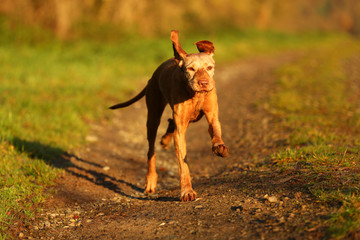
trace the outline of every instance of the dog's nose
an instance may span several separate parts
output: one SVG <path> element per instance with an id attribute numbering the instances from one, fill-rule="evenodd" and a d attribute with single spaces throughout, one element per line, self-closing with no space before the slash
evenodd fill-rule
<path id="1" fill-rule="evenodd" d="M 198 83 L 200 87 L 207 87 L 209 85 L 209 81 L 204 79 L 203 80 L 199 80 Z"/>

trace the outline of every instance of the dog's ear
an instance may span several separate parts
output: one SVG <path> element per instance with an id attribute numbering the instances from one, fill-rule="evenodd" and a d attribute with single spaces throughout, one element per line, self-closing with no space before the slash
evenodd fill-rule
<path id="1" fill-rule="evenodd" d="M 194 43 L 197 47 L 199 51 L 199 52 L 203 52 L 211 55 L 214 55 L 215 47 L 214 47 L 212 42 L 205 40 L 201 40 L 203 41 L 199 41 L 195 43 Z"/>
<path id="2" fill-rule="evenodd" d="M 172 31 L 171 32 L 171 40 L 173 44 L 174 55 L 175 59 L 179 61 L 179 63 L 183 62 L 183 61 L 187 54 L 182 48 L 180 44 L 178 35 L 178 31 L 174 30 Z"/>

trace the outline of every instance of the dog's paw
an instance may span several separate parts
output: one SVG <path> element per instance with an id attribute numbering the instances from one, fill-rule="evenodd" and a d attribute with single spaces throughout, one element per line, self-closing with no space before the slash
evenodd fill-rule
<path id="1" fill-rule="evenodd" d="M 155 175 L 148 175 L 146 178 L 145 193 L 151 194 L 155 193 L 156 189 L 157 181 L 157 175 L 153 174 Z"/>
<path id="2" fill-rule="evenodd" d="M 150 185 L 151 184 L 146 184 L 145 188 L 144 193 L 148 194 L 152 194 L 156 192 L 156 185 L 155 187 Z"/>
<path id="3" fill-rule="evenodd" d="M 228 147 L 223 144 L 214 144 L 212 148 L 212 150 L 216 155 L 221 157 L 225 157 L 229 156 L 229 152 Z"/>
<path id="4" fill-rule="evenodd" d="M 182 202 L 191 201 L 195 200 L 197 197 L 197 196 L 196 192 L 192 189 L 184 191 L 181 192 L 181 198 L 180 198 Z"/>
<path id="5" fill-rule="evenodd" d="M 160 143 L 163 148 L 164 149 L 166 150 L 171 142 L 172 140 L 172 135 L 168 134 L 167 134 L 165 135 L 161 138 L 161 139 Z"/>

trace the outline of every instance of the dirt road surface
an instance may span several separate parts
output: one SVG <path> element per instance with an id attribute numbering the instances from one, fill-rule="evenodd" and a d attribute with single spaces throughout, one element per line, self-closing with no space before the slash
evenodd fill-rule
<path id="1" fill-rule="evenodd" d="M 60 165 L 64 168 L 64 174 L 49 191 L 52 195 L 32 220 L 14 227 L 14 238 L 30 239 L 318 239 L 325 235 L 320 223 L 324 220 L 329 210 L 319 206 L 305 187 L 305 183 L 289 172 L 279 172 L 273 168 L 268 156 L 284 143 L 288 133 L 276 127 L 279 120 L 265 111 L 263 107 L 274 86 L 275 79 L 273 71 L 278 67 L 296 58 L 295 54 L 283 54 L 275 56 L 245 60 L 225 66 L 218 67 L 215 76 L 219 98 L 220 116 L 224 140 L 229 147 L 231 156 L 227 158 L 216 157 L 212 152 L 205 118 L 189 127 L 187 134 L 187 141 L 190 171 L 193 179 L 193 186 L 199 198 L 192 202 L 179 202 L 180 193 L 177 163 L 173 145 L 166 151 L 157 143 L 157 168 L 159 176 L 157 193 L 150 197 L 143 194 L 145 181 L 147 144 L 146 139 L 146 108 L 143 100 L 127 108 L 112 112 L 112 117 L 91 125 L 91 132 L 87 137 L 88 145 L 70 154 L 65 154 Z M 159 129 L 157 142 L 165 131 L 171 113 L 168 108 L 164 115 Z"/>

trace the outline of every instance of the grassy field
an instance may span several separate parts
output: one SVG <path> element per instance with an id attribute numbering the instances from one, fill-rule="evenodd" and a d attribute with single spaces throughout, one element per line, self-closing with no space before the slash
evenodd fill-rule
<path id="1" fill-rule="evenodd" d="M 89 122 L 106 118 L 109 113 L 107 107 L 123 98 L 130 92 L 142 85 L 148 80 L 157 64 L 173 56 L 169 38 L 156 38 L 142 39 L 135 36 L 121 39 L 113 39 L 106 42 L 95 40 L 58 41 L 46 33 L 36 30 L 11 30 L 6 23 L 0 23 L 0 29 L 0 180 L 0 239 L 6 237 L 6 229 L 15 219 L 32 217 L 35 206 L 47 199 L 43 189 L 52 184 L 54 180 L 63 170 L 52 163 L 62 154 L 67 153 L 84 144 Z M 351 230 L 360 224 L 359 220 L 351 221 L 359 217 L 359 195 L 357 185 L 360 175 L 347 169 L 341 177 L 348 177 L 346 187 L 338 186 L 339 182 L 335 180 L 329 182 L 321 181 L 321 185 L 310 183 L 319 182 L 318 175 L 326 179 L 334 169 L 345 169 L 358 167 L 359 137 L 359 119 L 358 102 L 349 100 L 354 93 L 347 86 L 347 80 L 339 65 L 343 60 L 350 56 L 354 48 L 359 50 L 359 44 L 345 36 L 315 34 L 295 35 L 271 32 L 241 31 L 223 31 L 213 36 L 195 35 L 180 36 L 183 47 L 188 52 L 195 52 L 194 42 L 203 39 L 213 40 L 216 50 L 216 60 L 219 65 L 236 59 L 259 55 L 274 54 L 281 51 L 296 51 L 316 48 L 316 57 L 310 60 L 305 57 L 298 62 L 280 69 L 278 73 L 279 77 L 278 89 L 271 101 L 270 111 L 284 118 L 284 127 L 299 125 L 303 127 L 294 130 L 289 140 L 289 147 L 273 155 L 272 159 L 277 162 L 278 168 L 293 168 L 299 164 L 308 169 L 309 187 L 320 200 L 328 202 L 341 201 L 343 207 L 331 217 L 332 233 L 340 235 Z M 343 54 L 337 50 L 348 44 Z"/>
<path id="2" fill-rule="evenodd" d="M 284 130 L 290 133 L 286 143 L 287 147 L 273 154 L 271 158 L 277 168 L 286 171 L 290 171 L 307 183 L 308 190 L 325 206 L 337 209 L 324 224 L 327 228 L 329 238 L 341 238 L 353 239 L 359 237 L 360 225 L 360 164 L 359 160 L 360 144 L 360 118 L 359 83 L 360 75 L 358 69 L 360 61 L 359 55 L 360 51 L 360 45 L 357 41 L 345 40 L 323 44 L 307 53 L 297 61 L 281 68 L 277 73 L 278 79 L 276 92 L 272 96 L 268 110 L 283 120 L 281 124 Z"/>

